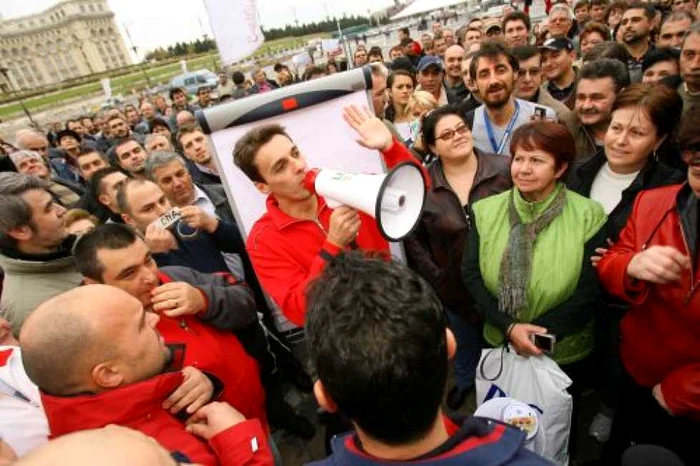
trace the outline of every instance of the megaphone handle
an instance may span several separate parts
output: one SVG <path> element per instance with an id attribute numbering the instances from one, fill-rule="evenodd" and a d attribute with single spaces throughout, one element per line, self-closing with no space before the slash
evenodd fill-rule
<path id="1" fill-rule="evenodd" d="M 329 208 L 334 209 L 338 208 L 344 205 L 344 204 L 333 199 L 328 197 L 325 198 L 326 203 Z"/>

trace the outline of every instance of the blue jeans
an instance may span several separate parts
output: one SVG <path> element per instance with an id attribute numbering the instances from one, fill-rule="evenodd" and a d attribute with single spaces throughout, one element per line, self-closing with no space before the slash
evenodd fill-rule
<path id="1" fill-rule="evenodd" d="M 457 344 L 457 349 L 455 359 L 455 372 L 456 384 L 460 389 L 465 390 L 469 389 L 474 385 L 476 372 L 483 345 L 483 329 L 482 325 L 475 325 L 469 322 L 460 312 L 445 308 L 446 313 L 449 326 L 455 337 Z"/>

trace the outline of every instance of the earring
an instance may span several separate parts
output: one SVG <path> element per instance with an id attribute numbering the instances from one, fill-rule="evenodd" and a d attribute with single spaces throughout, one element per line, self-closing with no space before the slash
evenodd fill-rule
<path id="1" fill-rule="evenodd" d="M 658 158 L 657 150 L 655 148 L 653 152 L 653 157 L 656 162 L 658 162 L 659 159 Z"/>

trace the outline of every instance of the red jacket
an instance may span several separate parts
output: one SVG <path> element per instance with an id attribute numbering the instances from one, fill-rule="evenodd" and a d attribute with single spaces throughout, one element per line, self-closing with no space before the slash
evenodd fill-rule
<path id="1" fill-rule="evenodd" d="M 162 408 L 161 403 L 184 381 L 181 372 L 173 372 L 154 377 L 146 381 L 132 384 L 98 394 L 81 395 L 72 397 L 55 397 L 42 392 L 41 396 L 52 438 L 83 430 L 103 427 L 113 424 L 131 428 L 151 437 L 171 452 L 186 456 L 190 462 L 208 465 L 273 465 L 273 460 L 264 432 L 258 420 L 249 420 L 221 432 L 208 442 L 186 431 L 184 423 Z M 258 449 L 254 452 L 252 444 L 254 437 L 257 441 Z"/>
<path id="2" fill-rule="evenodd" d="M 633 256 L 644 249 L 655 245 L 670 246 L 691 257 L 693 250 L 698 255 L 694 245 L 691 250 L 686 239 L 688 235 L 681 226 L 683 218 L 680 214 L 684 200 L 693 195 L 685 185 L 673 185 L 641 192 L 638 196 L 632 212 L 617 242 L 600 261 L 597 268 L 602 283 L 609 293 L 630 303 L 630 308 L 621 322 L 621 356 L 626 369 L 639 385 L 651 388 L 660 383 L 665 401 L 674 414 L 700 419 L 700 295 L 697 291 L 700 280 L 700 260 L 693 260 L 694 270 L 684 271 L 680 281 L 662 286 L 642 281 L 633 283 L 626 275 L 627 267 Z"/>
<path id="3" fill-rule="evenodd" d="M 258 419 L 267 430 L 265 404 L 265 393 L 261 383 L 257 362 L 248 355 L 236 336 L 232 332 L 218 329 L 201 321 L 194 316 L 185 316 L 177 318 L 171 318 L 162 314 L 156 328 L 168 345 L 185 344 L 184 356 L 181 362 L 182 366 L 192 366 L 214 375 L 223 382 L 223 390 L 218 400 L 229 403 L 248 419 Z M 158 272 L 162 284 L 172 281 L 165 273 Z"/>
<path id="4" fill-rule="evenodd" d="M 272 195 L 267 198 L 267 211 L 254 225 L 248 237 L 246 247 L 261 285 L 280 307 L 287 318 L 298 326 L 303 327 L 305 322 L 306 304 L 306 289 L 309 283 L 320 275 L 327 260 L 340 253 L 341 249 L 326 240 L 332 209 L 327 206 L 325 200 L 319 197 L 317 222 L 291 217 L 280 210 L 277 201 Z M 356 243 L 359 249 L 389 253 L 388 243 L 381 235 L 374 219 L 364 213 L 360 213 L 361 225 Z M 415 157 L 400 143 L 395 141 L 391 148 L 383 154 L 387 167 L 392 168 L 402 161 L 415 162 Z M 431 179 L 421 165 L 425 180 Z"/>

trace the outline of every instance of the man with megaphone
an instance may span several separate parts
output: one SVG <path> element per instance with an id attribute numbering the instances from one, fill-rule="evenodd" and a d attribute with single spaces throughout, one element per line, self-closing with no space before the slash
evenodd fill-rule
<path id="1" fill-rule="evenodd" d="M 267 211 L 254 225 L 248 238 L 246 246 L 261 284 L 281 308 L 285 316 L 297 326 L 304 326 L 306 307 L 306 289 L 309 282 L 320 275 L 327 261 L 344 250 L 357 248 L 389 254 L 389 247 L 373 217 L 345 205 L 332 209 L 324 197 L 308 187 L 305 180 L 309 168 L 302 153 L 282 126 L 274 123 L 255 127 L 237 141 L 234 150 L 234 162 L 249 178 L 260 192 L 268 196 L 266 203 Z M 364 147 L 380 151 L 388 168 L 394 168 L 402 162 L 408 162 L 420 168 L 423 180 L 429 181 L 429 177 L 405 146 L 394 138 L 382 121 L 366 108 L 353 106 L 344 107 L 343 118 L 358 134 L 357 142 Z"/>

